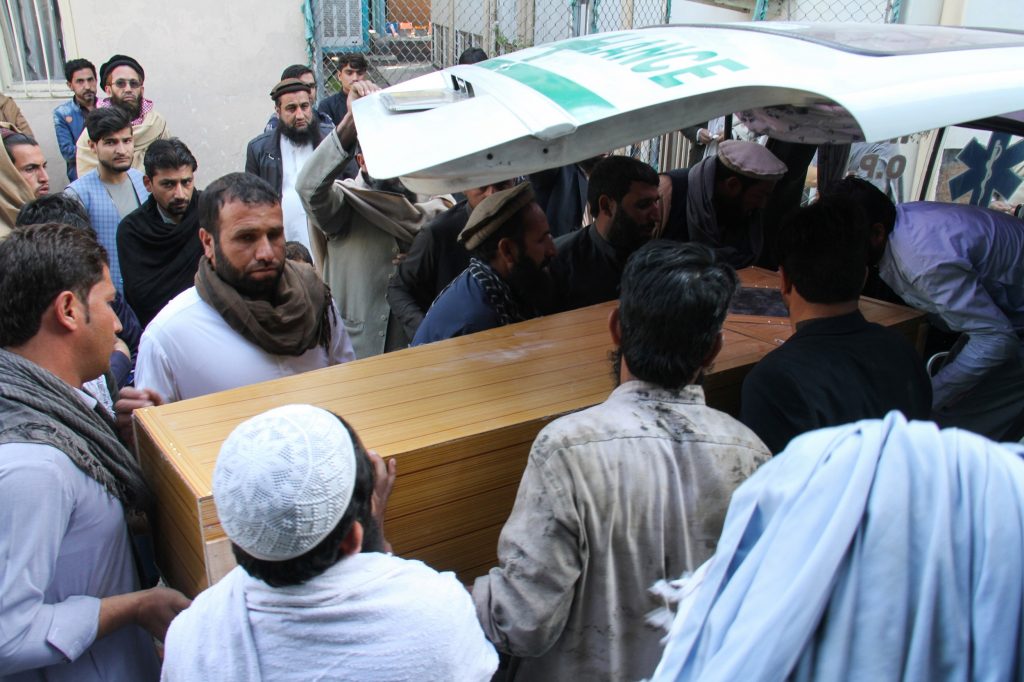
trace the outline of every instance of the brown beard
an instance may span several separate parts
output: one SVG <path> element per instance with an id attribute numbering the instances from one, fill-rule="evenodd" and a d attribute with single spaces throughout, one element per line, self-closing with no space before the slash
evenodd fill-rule
<path id="1" fill-rule="evenodd" d="M 137 98 L 134 104 L 129 103 L 112 96 L 111 97 L 111 103 L 125 112 L 128 116 L 130 121 L 138 118 L 141 112 L 142 102 L 142 97 Z"/>
<path id="2" fill-rule="evenodd" d="M 272 300 L 278 288 L 284 267 L 284 261 L 281 262 L 277 278 L 259 281 L 253 280 L 244 272 L 234 267 L 224 255 L 220 247 L 219 237 L 214 239 L 215 271 L 217 276 L 241 294 L 250 298 L 265 300 Z"/>

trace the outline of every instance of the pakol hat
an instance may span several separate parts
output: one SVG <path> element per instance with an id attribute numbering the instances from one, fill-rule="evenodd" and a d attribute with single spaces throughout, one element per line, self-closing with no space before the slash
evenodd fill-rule
<path id="1" fill-rule="evenodd" d="M 311 86 L 297 78 L 286 78 L 276 84 L 270 93 L 271 98 L 276 102 L 281 95 L 289 93 L 303 91 L 310 93 Z"/>
<path id="2" fill-rule="evenodd" d="M 522 182 L 514 187 L 493 193 L 476 206 L 458 237 L 458 241 L 468 250 L 472 251 L 503 226 L 519 210 L 534 201 L 534 193 L 530 182 Z"/>
<path id="3" fill-rule="evenodd" d="M 726 140 L 719 143 L 717 154 L 718 158 L 726 167 L 743 176 L 760 180 L 775 181 L 781 179 L 787 170 L 787 166 L 771 152 L 763 146 L 754 142 L 735 140 Z"/>
<path id="4" fill-rule="evenodd" d="M 308 405 L 288 405 L 267 411 L 242 423 L 233 430 L 221 447 L 213 475 L 213 496 L 221 524 L 229 538 L 249 555 L 267 561 L 282 561 L 298 557 L 318 545 L 338 524 L 350 504 L 357 470 L 355 449 L 348 431 L 337 417 L 323 409 Z"/>
<path id="5" fill-rule="evenodd" d="M 102 64 L 99 70 L 100 82 L 101 89 L 107 85 L 107 78 L 111 71 L 120 66 L 129 66 L 137 72 L 141 81 L 145 82 L 145 73 L 142 67 L 134 58 L 124 55 L 117 54 L 111 57 L 106 63 Z"/>

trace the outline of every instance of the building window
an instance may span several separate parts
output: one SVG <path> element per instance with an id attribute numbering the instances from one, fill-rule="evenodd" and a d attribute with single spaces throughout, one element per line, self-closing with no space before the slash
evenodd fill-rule
<path id="1" fill-rule="evenodd" d="M 0 30 L 9 68 L 10 85 L 23 88 L 34 82 L 63 81 L 64 54 L 59 14 L 56 0 L 0 0 Z"/>

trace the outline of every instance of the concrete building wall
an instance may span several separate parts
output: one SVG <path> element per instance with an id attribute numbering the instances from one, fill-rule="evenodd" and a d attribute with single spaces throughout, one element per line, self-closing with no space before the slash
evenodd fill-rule
<path id="1" fill-rule="evenodd" d="M 268 94 L 284 67 L 293 63 L 309 63 L 305 48 L 305 24 L 298 0 L 178 0 L 174 2 L 115 2 L 111 0 L 62 0 L 60 6 L 67 58 L 86 57 L 98 66 L 113 54 L 122 53 L 136 58 L 146 70 L 146 95 L 167 120 L 172 134 L 184 140 L 200 162 L 196 181 L 201 188 L 225 173 L 244 170 L 246 142 L 261 132 L 273 106 Z M 56 145 L 51 111 L 63 100 L 51 97 L 15 97 L 41 142 L 49 162 L 52 187 L 56 189 L 66 184 L 65 165 Z"/>

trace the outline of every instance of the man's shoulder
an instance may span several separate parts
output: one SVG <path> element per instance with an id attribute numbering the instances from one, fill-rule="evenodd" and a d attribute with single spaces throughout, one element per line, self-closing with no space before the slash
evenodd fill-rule
<path id="1" fill-rule="evenodd" d="M 71 116 L 75 113 L 77 106 L 73 98 L 63 102 L 55 107 L 54 113 L 62 117 Z M 70 123 L 70 121 L 62 120 L 65 123 Z"/>
<path id="2" fill-rule="evenodd" d="M 266 153 L 268 149 L 272 148 L 273 140 L 277 134 L 277 130 L 271 130 L 258 135 L 249 141 L 248 147 L 253 150 L 262 153 Z"/>
<path id="3" fill-rule="evenodd" d="M 436 239 L 455 239 L 468 222 L 469 212 L 467 203 L 463 200 L 441 212 L 428 222 L 421 231 L 428 234 Z"/>
<path id="4" fill-rule="evenodd" d="M 582 243 L 590 242 L 590 224 L 571 231 L 558 237 L 554 240 L 556 245 L 560 249 L 563 247 L 570 247 Z"/>
<path id="5" fill-rule="evenodd" d="M 81 198 L 85 192 L 101 184 L 97 170 L 93 169 L 78 178 L 67 185 L 66 189 L 70 189 Z"/>
<path id="6" fill-rule="evenodd" d="M 197 289 L 193 286 L 183 291 L 169 301 L 151 321 L 145 331 L 145 335 L 152 337 L 175 332 L 182 326 L 188 326 L 192 324 L 198 319 L 222 318 L 199 296 Z"/>
<path id="7" fill-rule="evenodd" d="M 624 439 L 644 439 L 667 440 L 683 443 L 719 445 L 765 453 L 764 446 L 752 431 L 732 416 L 706 405 L 702 388 L 689 385 L 680 389 L 666 389 L 642 381 L 632 381 L 621 385 L 602 403 L 556 420 L 544 428 L 537 437 L 531 457 L 545 458 L 557 451 L 574 456 L 588 457 L 594 445 L 603 442 L 620 442 Z"/>

